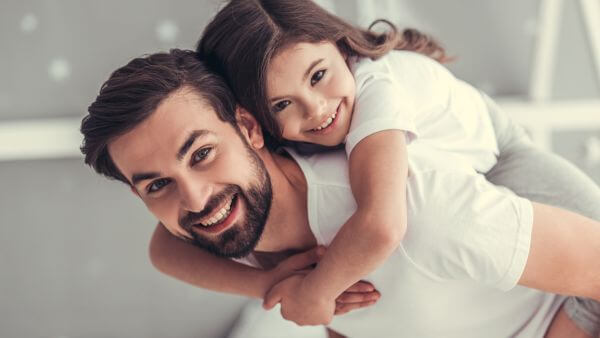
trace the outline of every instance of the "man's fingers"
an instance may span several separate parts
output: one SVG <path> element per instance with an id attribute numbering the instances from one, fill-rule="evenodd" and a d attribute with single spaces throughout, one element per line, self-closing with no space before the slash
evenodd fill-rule
<path id="1" fill-rule="evenodd" d="M 263 307 L 266 311 L 271 309 L 277 304 L 281 301 L 281 295 L 276 285 L 275 287 L 268 292 L 265 297 L 263 303 Z"/>
<path id="2" fill-rule="evenodd" d="M 281 297 L 272 297 L 268 298 L 265 298 L 264 302 L 263 303 L 263 308 L 266 310 L 270 310 L 277 304 L 281 301 Z"/>
<path id="3" fill-rule="evenodd" d="M 370 292 L 344 292 L 336 299 L 336 303 L 361 303 L 369 301 L 378 300 L 380 296 L 379 292 L 375 291 Z"/>
<path id="4" fill-rule="evenodd" d="M 318 262 L 324 253 L 326 249 L 322 246 L 317 246 L 307 251 L 296 254 L 288 258 L 281 263 L 284 264 L 290 269 L 299 270 L 307 267 Z"/>
<path id="5" fill-rule="evenodd" d="M 358 281 L 347 289 L 345 292 L 370 292 L 375 290 L 374 286 L 370 282 L 362 281 Z"/>
<path id="6" fill-rule="evenodd" d="M 336 306 L 335 315 L 341 315 L 353 310 L 374 305 L 377 301 L 376 300 L 372 300 L 372 301 L 363 302 L 359 303 L 336 303 Z"/>

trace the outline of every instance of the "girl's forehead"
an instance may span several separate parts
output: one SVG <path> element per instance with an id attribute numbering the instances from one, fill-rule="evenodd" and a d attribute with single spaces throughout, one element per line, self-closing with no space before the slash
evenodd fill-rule
<path id="1" fill-rule="evenodd" d="M 290 43 L 285 46 L 281 48 L 279 52 L 275 54 L 274 58 L 283 55 L 290 55 L 318 53 L 328 52 L 332 52 L 337 51 L 337 46 L 333 43 L 329 41 L 323 41 L 321 42 L 298 42 Z"/>
<path id="2" fill-rule="evenodd" d="M 294 68 L 299 68 L 301 69 L 294 69 L 304 75 L 305 68 L 310 66 L 315 60 L 326 59 L 339 54 L 337 47 L 333 44 L 329 42 L 316 43 L 304 42 L 299 42 L 290 45 L 284 48 L 276 54 L 274 56 L 269 64 L 268 71 L 269 75 L 277 76 L 280 73 L 286 73 Z"/>

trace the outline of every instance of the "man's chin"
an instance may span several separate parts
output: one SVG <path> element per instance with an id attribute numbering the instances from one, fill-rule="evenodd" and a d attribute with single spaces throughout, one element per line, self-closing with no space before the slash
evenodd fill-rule
<path id="1" fill-rule="evenodd" d="M 213 239 L 209 239 L 198 233 L 192 232 L 193 237 L 192 244 L 197 246 L 217 256 L 225 258 L 242 258 L 252 253 L 259 241 L 265 225 L 256 225 L 250 229 L 245 229 L 237 224 L 235 225 L 218 236 Z"/>

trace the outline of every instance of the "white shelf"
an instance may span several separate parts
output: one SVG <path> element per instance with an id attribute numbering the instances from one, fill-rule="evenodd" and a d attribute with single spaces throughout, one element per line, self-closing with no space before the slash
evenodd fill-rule
<path id="1" fill-rule="evenodd" d="M 81 121 L 80 117 L 74 118 L 47 119 L 7 122 L 0 123 L 0 161 L 5 161 L 62 158 L 82 158 L 79 148 L 82 138 L 79 129 Z M 577 129 L 581 130 L 600 129 L 600 100 L 585 100 L 550 102 L 533 102 L 510 98 L 498 98 L 497 102 L 516 122 L 523 125 L 531 132 L 535 142 L 545 148 L 550 149 L 551 145 L 550 138 L 552 131 L 557 130 Z"/>
<path id="2" fill-rule="evenodd" d="M 82 156 L 79 150 L 82 138 L 79 129 L 81 118 L 57 118 L 53 119 L 46 119 L 4 122 L 0 122 L 0 161 L 28 160 L 35 159 L 64 158 L 74 158 Z"/>

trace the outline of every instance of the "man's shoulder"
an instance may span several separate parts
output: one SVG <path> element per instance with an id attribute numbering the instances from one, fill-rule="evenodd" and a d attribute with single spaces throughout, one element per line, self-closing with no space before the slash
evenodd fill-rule
<path id="1" fill-rule="evenodd" d="M 302 156 L 293 150 L 286 148 L 286 150 L 292 157 L 299 166 L 305 177 L 308 186 L 337 186 L 346 188 L 350 188 L 349 175 L 348 160 L 344 151 L 340 150 L 329 151 L 315 154 L 308 156 Z"/>

